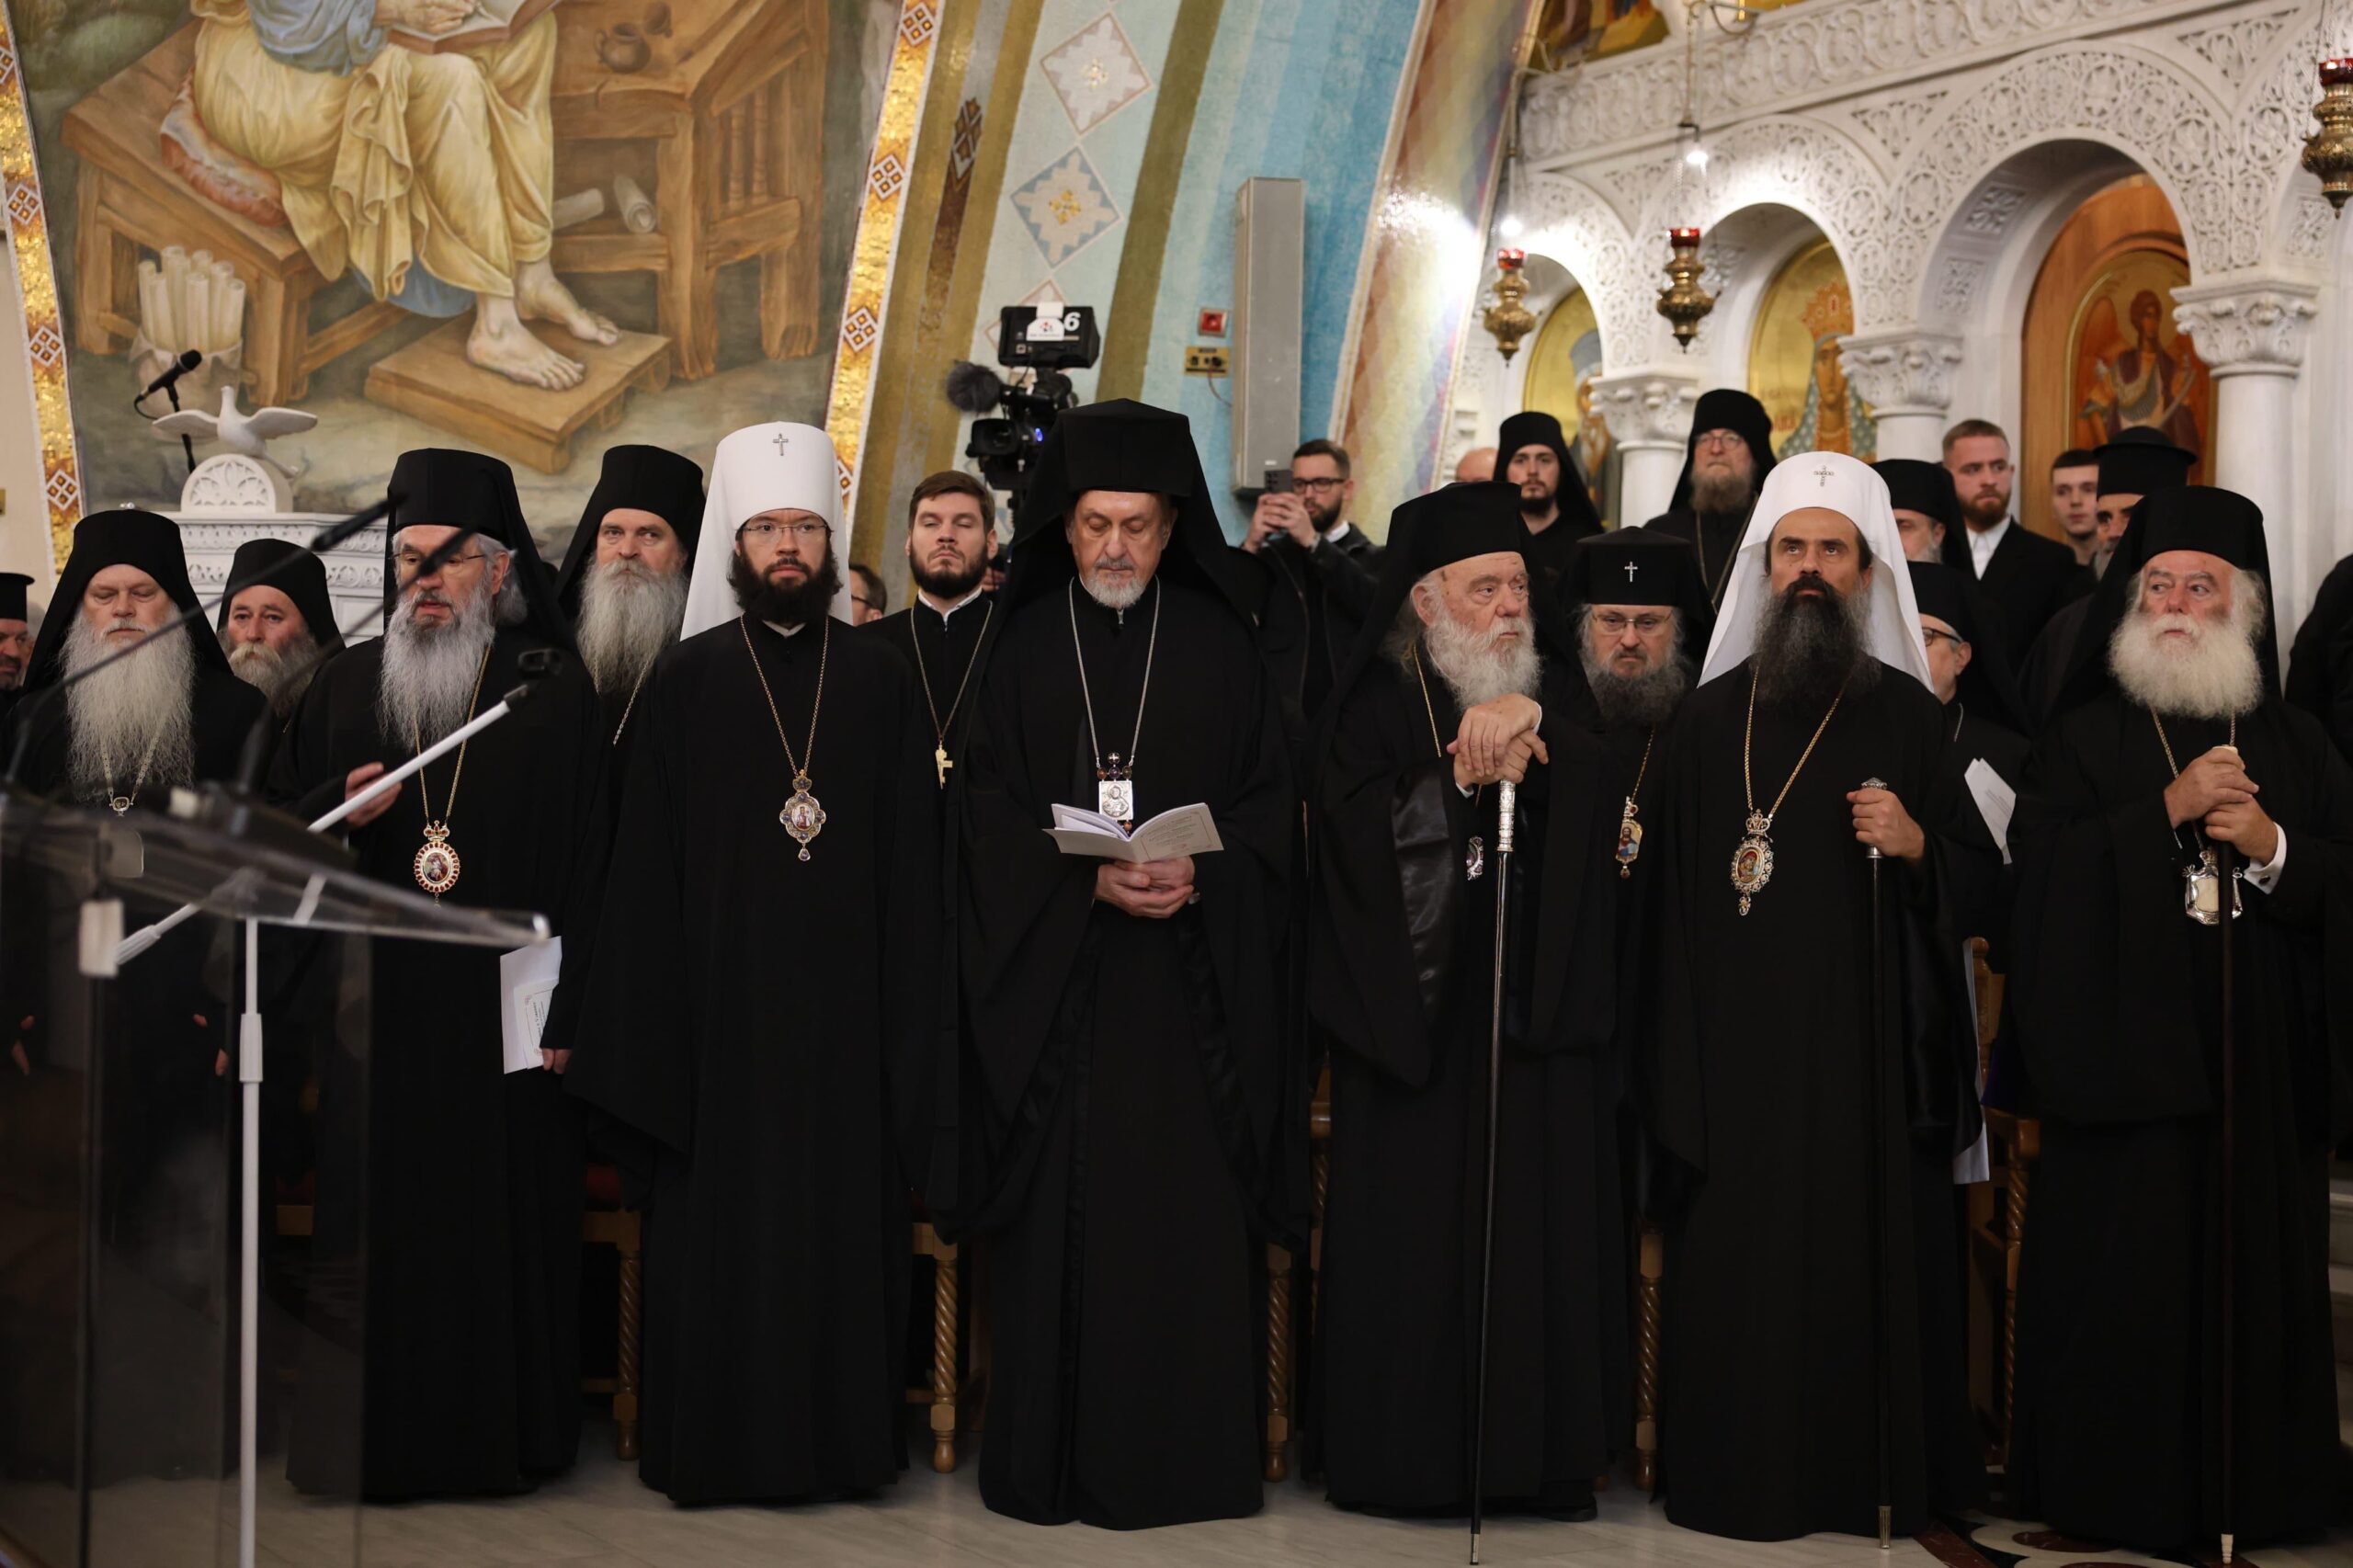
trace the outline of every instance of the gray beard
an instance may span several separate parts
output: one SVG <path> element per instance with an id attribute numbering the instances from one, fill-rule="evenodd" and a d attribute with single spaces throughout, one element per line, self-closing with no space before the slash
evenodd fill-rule
<path id="1" fill-rule="evenodd" d="M 1749 480 L 1735 474 L 1711 473 L 1693 475 L 1690 490 L 1691 506 L 1696 513 L 1712 515 L 1745 513 L 1754 502 L 1755 495 Z"/>
<path id="2" fill-rule="evenodd" d="M 1671 654 L 1660 665 L 1632 677 L 1619 676 L 1606 659 L 1597 658 L 1588 646 L 1582 662 L 1589 685 L 1606 723 L 1612 727 L 1663 725 L 1672 720 L 1688 688 L 1688 673 L 1681 658 Z"/>
<path id="3" fill-rule="evenodd" d="M 1447 615 L 1425 628 L 1423 635 L 1429 657 L 1463 710 L 1515 693 L 1534 698 L 1541 686 L 1542 662 L 1533 638 L 1533 628 L 1522 623 L 1521 635 L 1507 644 L 1499 643 L 1494 636 L 1499 626 L 1482 635 L 1466 631 Z"/>
<path id="4" fill-rule="evenodd" d="M 1879 666 L 1870 652 L 1868 637 L 1868 601 L 1861 592 L 1843 597 L 1831 589 L 1821 602 L 1794 597 L 1795 583 L 1790 590 L 1768 597 L 1761 608 L 1753 664 L 1757 696 L 1768 704 L 1813 710 L 1825 708 L 1843 692 L 1859 695 L 1876 681 Z"/>
<path id="5" fill-rule="evenodd" d="M 404 597 L 385 631 L 376 713 L 383 734 L 396 742 L 410 741 L 428 744 L 465 723 L 480 684 L 484 655 L 495 633 L 499 616 L 479 589 L 464 598 L 451 597 L 455 619 L 428 631 L 415 621 L 414 597 Z"/>
<path id="6" fill-rule="evenodd" d="M 2222 628 L 2202 626 L 2183 616 L 2151 616 L 2135 603 L 2111 636 L 2108 657 L 2111 671 L 2127 698 L 2156 712 L 2189 718 L 2222 719 L 2250 711 L 2259 705 L 2262 692 L 2260 662 L 2241 606 L 2245 599 L 2234 601 L 2231 624 Z M 2197 635 L 2188 649 L 2168 649 L 2159 644 L 2159 635 L 2167 626 L 2188 623 Z"/>
<path id="7" fill-rule="evenodd" d="M 1141 574 L 1130 573 L 1116 575 L 1082 571 L 1080 577 L 1082 587 L 1094 600 L 1104 608 L 1122 612 L 1134 607 L 1149 586 L 1149 579 Z"/>
<path id="8" fill-rule="evenodd" d="M 264 643 L 223 644 L 233 675 L 263 692 L 277 718 L 287 719 L 301 700 L 315 673 L 316 641 L 307 631 L 291 637 L 283 652 Z"/>
<path id="9" fill-rule="evenodd" d="M 626 560 L 591 568 L 583 579 L 581 608 L 575 633 L 578 651 L 598 692 L 609 694 L 632 689 L 657 656 L 675 641 L 681 626 L 689 585 L 685 571 L 656 575 Z"/>
<path id="10" fill-rule="evenodd" d="M 112 793 L 146 792 L 193 779 L 193 649 L 185 631 L 174 631 L 158 646 L 127 658 L 66 689 L 70 737 L 68 773 L 76 798 L 103 800 Z M 64 675 L 70 679 L 115 651 L 76 609 L 63 649 Z"/>

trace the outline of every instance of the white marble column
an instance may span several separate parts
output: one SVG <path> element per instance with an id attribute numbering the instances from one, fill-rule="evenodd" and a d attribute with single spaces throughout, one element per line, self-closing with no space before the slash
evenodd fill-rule
<path id="1" fill-rule="evenodd" d="M 1959 338 L 1909 330 L 1850 335 L 1841 340 L 1841 362 L 1847 376 L 1874 413 L 1877 424 L 1877 457 L 1940 460 L 1943 431 L 1947 426 L 1953 381 L 1963 358 Z"/>
<path id="2" fill-rule="evenodd" d="M 2177 328 L 2189 334 L 2215 384 L 2214 463 L 2208 482 L 2250 498 L 2264 513 L 2276 602 L 2284 607 L 2302 605 L 2304 586 L 2298 579 L 2302 543 L 2315 523 L 2295 513 L 2293 399 L 2315 308 L 2313 288 L 2279 280 L 2253 279 L 2182 287 L 2173 290 Z"/>
<path id="3" fill-rule="evenodd" d="M 1683 464 L 1699 382 L 1693 375 L 1664 370 L 1641 370 L 1595 379 L 1594 405 L 1605 416 L 1614 444 L 1621 456 L 1620 523 L 1635 527 L 1667 510 Z"/>

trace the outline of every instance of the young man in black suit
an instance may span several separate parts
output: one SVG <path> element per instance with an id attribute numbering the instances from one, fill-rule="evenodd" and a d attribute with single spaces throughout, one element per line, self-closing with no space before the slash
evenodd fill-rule
<path id="1" fill-rule="evenodd" d="M 2090 591 L 2095 580 L 2065 543 L 2029 531 L 2010 514 L 2015 474 L 2007 435 L 1990 420 L 1966 419 L 1952 426 L 1943 437 L 1943 464 L 1954 479 L 1965 528 L 1948 531 L 1943 545 L 1943 562 L 1969 575 L 1999 616 L 2001 639 L 2013 665 L 2023 660 L 2038 631 L 2062 608 Z"/>

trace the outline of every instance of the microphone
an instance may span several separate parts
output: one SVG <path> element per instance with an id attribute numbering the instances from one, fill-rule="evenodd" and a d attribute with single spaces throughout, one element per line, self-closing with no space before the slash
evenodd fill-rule
<path id="1" fill-rule="evenodd" d="M 181 377 L 196 369 L 203 362 L 204 357 L 198 349 L 183 350 L 165 371 L 149 383 L 134 402 L 134 408 L 147 397 L 172 388 Z"/>
<path id="2" fill-rule="evenodd" d="M 1006 389 L 1005 381 L 986 367 L 969 361 L 959 360 L 952 364 L 946 377 L 945 396 L 951 405 L 962 412 L 976 415 L 987 414 L 996 407 Z"/>

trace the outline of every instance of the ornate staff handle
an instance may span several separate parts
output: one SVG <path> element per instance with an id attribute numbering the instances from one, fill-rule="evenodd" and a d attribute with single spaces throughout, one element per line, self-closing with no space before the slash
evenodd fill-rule
<path id="1" fill-rule="evenodd" d="M 1861 788 L 1883 790 L 1887 788 L 1885 782 L 1874 776 L 1862 781 Z M 1867 849 L 1867 858 L 1872 861 L 1881 861 L 1883 858 L 1882 851 L 1875 846 L 1869 846 Z"/>
<path id="2" fill-rule="evenodd" d="M 1498 784 L 1498 825 L 1496 847 L 1499 855 L 1507 856 L 1513 852 L 1515 845 L 1516 785 L 1507 780 Z"/>

